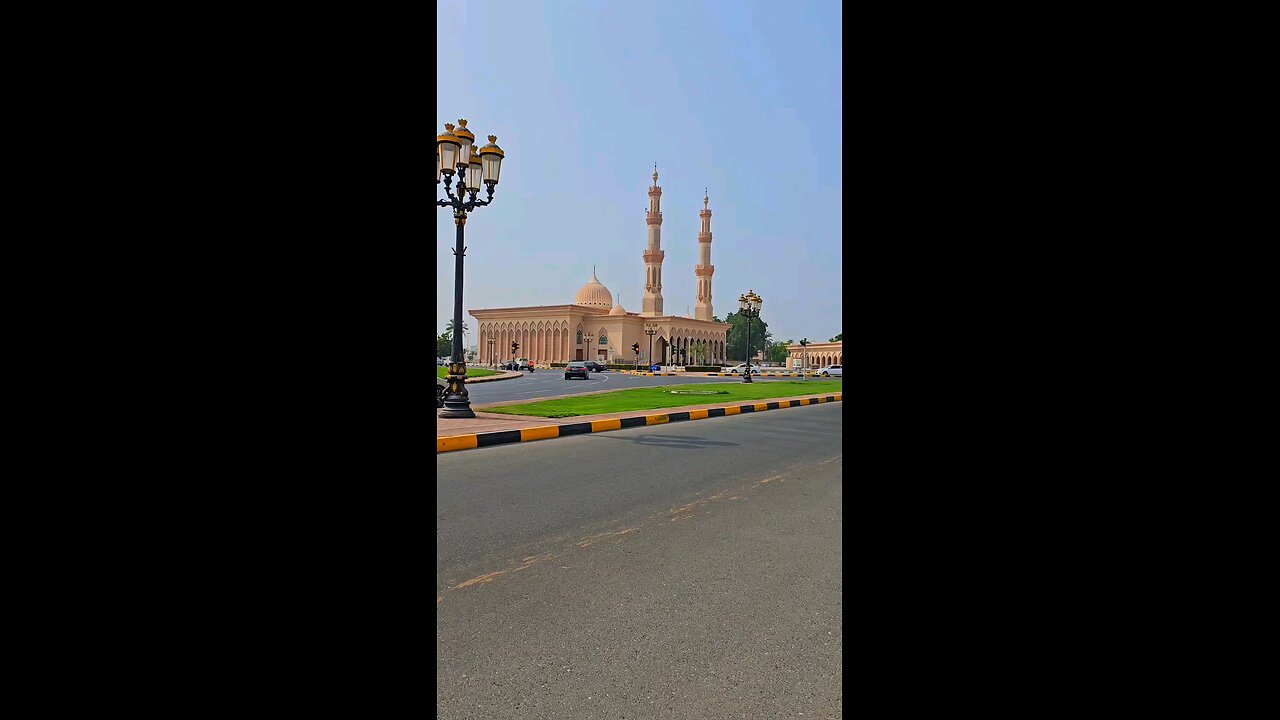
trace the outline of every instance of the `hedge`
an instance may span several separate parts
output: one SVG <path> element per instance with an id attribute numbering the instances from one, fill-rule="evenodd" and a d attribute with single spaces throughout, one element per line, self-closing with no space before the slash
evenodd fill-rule
<path id="1" fill-rule="evenodd" d="M 720 372 L 723 367 L 716 365 L 688 365 L 683 367 L 686 372 Z"/>

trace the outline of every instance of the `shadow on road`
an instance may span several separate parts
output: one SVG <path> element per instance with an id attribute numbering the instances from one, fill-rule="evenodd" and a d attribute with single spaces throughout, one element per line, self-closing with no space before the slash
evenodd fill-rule
<path id="1" fill-rule="evenodd" d="M 721 441 L 714 441 L 694 436 L 675 436 L 641 435 L 630 437 L 620 437 L 607 434 L 601 434 L 596 437 L 607 439 L 627 440 L 635 444 L 659 446 L 668 448 L 687 449 L 698 449 L 710 446 L 736 446 L 740 443 Z"/>

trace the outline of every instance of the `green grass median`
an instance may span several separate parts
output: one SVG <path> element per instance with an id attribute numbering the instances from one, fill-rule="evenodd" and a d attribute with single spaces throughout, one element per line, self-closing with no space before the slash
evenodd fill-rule
<path id="1" fill-rule="evenodd" d="M 467 367 L 466 377 L 482 377 L 499 374 L 496 371 L 484 369 Z M 447 366 L 437 366 L 437 378 L 443 379 L 447 379 L 448 370 Z"/>
<path id="2" fill-rule="evenodd" d="M 486 412 L 556 418 L 634 411 L 654 410 L 694 405 L 754 401 L 783 397 L 814 395 L 827 395 L 842 392 L 842 380 L 795 380 L 746 383 L 694 383 L 622 390 L 592 395 L 561 398 L 482 409 Z"/>

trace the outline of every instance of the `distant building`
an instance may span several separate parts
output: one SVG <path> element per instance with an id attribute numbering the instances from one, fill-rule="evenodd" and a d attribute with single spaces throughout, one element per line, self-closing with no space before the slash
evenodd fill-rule
<path id="1" fill-rule="evenodd" d="M 645 215 L 649 238 L 644 252 L 645 286 L 641 313 L 627 312 L 619 302 L 615 304 L 608 289 L 597 279 L 594 268 L 589 282 L 580 288 L 571 304 L 549 306 L 473 309 L 467 311 L 478 321 L 479 345 L 487 355 L 489 339 L 493 339 L 496 358 L 480 357 L 486 363 L 511 358 L 511 341 L 520 343 L 515 357 L 526 357 L 539 364 L 589 359 L 604 362 L 634 362 L 636 357 L 630 346 L 638 342 L 644 363 L 669 364 L 673 347 L 682 349 L 689 363 L 695 358 L 694 342 L 706 341 L 708 361 L 715 364 L 724 360 L 729 324 L 713 321 L 711 283 L 714 268 L 709 261 L 711 242 L 709 196 L 704 196 L 704 209 L 700 212 L 699 261 L 695 268 L 697 299 L 693 318 L 663 314 L 663 310 L 661 229 L 662 219 L 660 204 L 662 189 L 657 184 L 656 166 L 649 191 L 650 206 Z M 649 358 L 650 337 L 645 332 L 646 323 L 655 323 L 658 331 L 652 337 L 653 358 Z"/>
<path id="2" fill-rule="evenodd" d="M 813 343 L 804 346 L 794 343 L 788 346 L 787 367 L 791 368 L 798 367 L 802 357 L 807 357 L 809 368 L 819 368 L 829 365 L 836 364 L 843 365 L 842 356 L 842 341 L 835 342 Z"/>

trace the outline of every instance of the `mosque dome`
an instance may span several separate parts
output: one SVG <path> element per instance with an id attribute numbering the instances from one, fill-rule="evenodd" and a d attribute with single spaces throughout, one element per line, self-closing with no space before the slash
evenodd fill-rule
<path id="1" fill-rule="evenodd" d="M 579 289 L 575 298 L 574 304 L 590 307 L 608 309 L 613 307 L 610 291 L 597 280 L 594 270 L 591 280 Z"/>
<path id="2" fill-rule="evenodd" d="M 619 316 L 627 314 L 625 310 L 620 303 L 614 304 L 612 308 L 608 314 L 611 316 Z"/>

